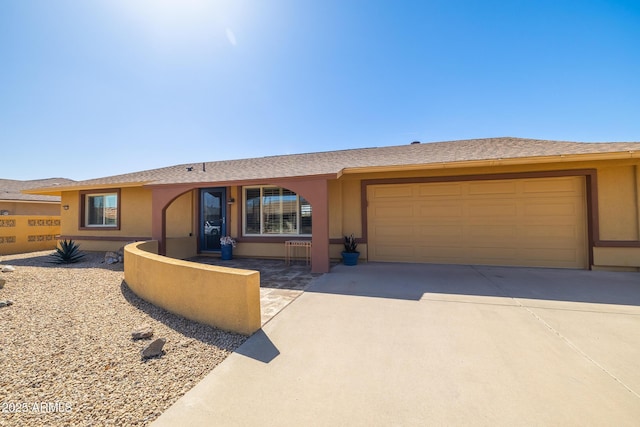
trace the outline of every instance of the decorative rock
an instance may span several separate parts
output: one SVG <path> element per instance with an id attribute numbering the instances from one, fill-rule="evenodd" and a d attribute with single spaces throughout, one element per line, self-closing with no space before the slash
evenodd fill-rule
<path id="1" fill-rule="evenodd" d="M 10 306 L 14 303 L 13 302 L 12 300 L 6 300 L 4 301 L 0 301 L 0 307 Z"/>
<path id="2" fill-rule="evenodd" d="M 144 349 L 142 351 L 141 355 L 142 359 L 146 359 L 162 355 L 163 351 L 162 349 L 166 342 L 166 339 L 162 338 L 158 338 L 151 343 Z"/>
<path id="3" fill-rule="evenodd" d="M 135 340 L 150 338 L 153 334 L 153 331 L 151 327 L 146 325 L 144 325 L 137 327 L 132 333 L 132 339 Z"/>
<path id="4" fill-rule="evenodd" d="M 15 267 L 8 265 L 4 266 L 3 266 L 1 271 L 4 273 L 5 272 L 14 272 L 16 270 Z"/>
<path id="5" fill-rule="evenodd" d="M 107 252 L 105 255 L 104 261 L 108 264 L 113 264 L 119 262 L 119 256 L 117 253 L 113 252 Z"/>
<path id="6" fill-rule="evenodd" d="M 1 279 L 0 277 L 0 288 L 1 290 L 4 286 L 6 282 L 6 280 L 5 279 Z"/>

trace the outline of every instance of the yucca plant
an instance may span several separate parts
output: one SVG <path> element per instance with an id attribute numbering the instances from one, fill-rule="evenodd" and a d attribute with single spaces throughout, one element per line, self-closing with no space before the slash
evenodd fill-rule
<path id="1" fill-rule="evenodd" d="M 51 256 L 53 258 L 52 263 L 63 264 L 75 263 L 81 260 L 86 254 L 82 253 L 79 248 L 79 245 L 72 240 L 67 241 L 66 239 L 59 242 L 59 246 L 56 248 L 56 252 L 52 253 Z"/>
<path id="2" fill-rule="evenodd" d="M 356 253 L 358 244 L 357 244 L 353 234 L 349 235 L 351 236 L 345 236 L 344 239 L 344 252 L 349 253 Z"/>

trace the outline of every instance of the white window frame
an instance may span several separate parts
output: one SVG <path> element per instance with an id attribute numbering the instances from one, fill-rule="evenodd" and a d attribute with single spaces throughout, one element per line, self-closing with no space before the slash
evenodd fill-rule
<path id="1" fill-rule="evenodd" d="M 307 237 L 311 237 L 311 233 L 304 234 L 300 233 L 301 227 L 302 215 L 300 203 L 300 195 L 294 192 L 285 188 L 271 185 L 265 185 L 261 186 L 246 186 L 242 188 L 243 202 L 243 209 L 242 222 L 243 236 L 252 237 L 289 237 L 294 236 Z M 265 228 L 263 212 L 263 204 L 264 190 L 267 189 L 280 189 L 280 203 L 282 207 L 282 191 L 283 190 L 291 191 L 296 196 L 296 227 L 297 233 L 265 233 Z M 256 189 L 260 189 L 260 204 L 259 208 L 260 228 L 260 233 L 247 233 L 247 190 L 254 190 Z M 311 208 L 311 218 L 314 216 Z M 280 211 L 282 214 L 282 209 Z"/>

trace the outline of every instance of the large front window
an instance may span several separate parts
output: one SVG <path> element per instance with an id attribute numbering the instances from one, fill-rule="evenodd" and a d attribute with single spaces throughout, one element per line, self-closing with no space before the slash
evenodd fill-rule
<path id="1" fill-rule="evenodd" d="M 312 215 L 310 203 L 292 191 L 283 188 L 262 186 L 264 187 L 244 187 L 244 235 L 311 235 Z"/>
<path id="2" fill-rule="evenodd" d="M 84 205 L 84 226 L 89 227 L 118 227 L 118 193 L 88 193 L 84 195 L 83 203 Z"/>

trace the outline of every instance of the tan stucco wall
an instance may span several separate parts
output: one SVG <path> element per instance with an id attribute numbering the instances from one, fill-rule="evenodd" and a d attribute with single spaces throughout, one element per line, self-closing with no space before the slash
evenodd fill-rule
<path id="1" fill-rule="evenodd" d="M 68 210 L 61 209 L 60 213 L 61 219 L 61 234 L 73 235 L 77 234 L 79 213 L 79 199 L 78 192 L 63 192 L 61 198 L 61 204 L 69 206 Z"/>
<path id="2" fill-rule="evenodd" d="M 260 298 L 260 279 L 259 272 L 193 263 L 174 259 L 157 255 L 157 241 L 130 244 L 125 247 L 125 280 L 130 289 L 137 295 L 155 305 L 186 318 L 218 328 L 246 335 L 250 335 L 261 328 Z"/>
<path id="3" fill-rule="evenodd" d="M 166 230 L 167 238 L 179 238 L 188 237 L 191 235 L 195 235 L 194 228 L 195 224 L 194 219 L 195 210 L 198 204 L 194 205 L 194 192 L 187 192 L 179 197 L 171 203 L 166 212 Z M 148 220 L 150 224 L 151 216 L 149 216 Z"/>
<path id="4" fill-rule="evenodd" d="M 69 205 L 69 210 L 61 209 L 61 218 L 62 222 L 61 233 L 62 237 L 73 236 L 83 251 L 116 251 L 122 248 L 125 244 L 135 240 L 148 239 L 151 235 L 151 227 L 150 223 L 151 213 L 151 191 L 139 187 L 121 188 L 119 204 L 121 211 L 120 230 L 80 229 L 80 195 L 79 191 L 63 192 L 61 198 L 61 205 Z M 106 238 L 111 240 L 90 239 L 92 237 Z"/>
<path id="5" fill-rule="evenodd" d="M 640 248 L 620 248 L 596 247 L 594 250 L 594 257 L 597 261 L 595 266 L 600 269 L 625 270 L 632 270 L 636 271 L 640 265 Z"/>
<path id="6" fill-rule="evenodd" d="M 260 243 L 240 242 L 233 250 L 234 256 L 246 257 L 269 258 L 274 257 L 284 259 L 285 254 L 284 247 L 284 243 Z"/>
<path id="7" fill-rule="evenodd" d="M 80 192 L 66 192 L 62 194 L 62 205 L 69 205 L 69 210 L 61 210 L 62 225 L 61 234 L 67 236 L 80 236 L 78 242 L 83 250 L 96 251 L 114 251 L 118 250 L 131 241 L 151 237 L 151 191 L 138 187 L 121 189 L 119 205 L 121 212 L 120 230 L 80 229 Z M 193 256 L 197 253 L 197 244 L 194 219 L 194 199 L 193 192 L 187 192 L 176 199 L 167 209 L 167 250 L 179 258 L 187 258 Z M 93 236 L 114 239 L 112 240 L 87 239 Z"/>
<path id="8" fill-rule="evenodd" d="M 636 240 L 640 237 L 638 233 L 638 219 L 636 185 L 636 166 L 621 166 L 598 168 L 600 231 L 600 238 L 604 240 Z"/>
<path id="9" fill-rule="evenodd" d="M 70 209 L 61 211 L 62 223 L 62 234 L 67 235 L 90 236 L 105 236 L 109 237 L 126 236 L 151 236 L 151 191 L 138 187 L 121 189 L 119 204 L 119 208 L 121 212 L 120 230 L 102 230 L 98 228 L 84 229 L 80 229 L 80 197 L 79 192 L 63 192 L 62 197 L 62 205 L 69 205 Z"/>
<path id="10" fill-rule="evenodd" d="M 329 201 L 328 199 L 329 207 L 329 234 L 330 238 L 338 238 L 342 235 L 343 225 L 342 217 L 343 215 L 343 191 L 342 191 L 344 180 L 331 180 L 328 184 Z"/>
<path id="11" fill-rule="evenodd" d="M 0 255 L 5 255 L 23 253 L 46 250 L 55 250 L 58 241 L 57 238 L 60 232 L 60 216 L 29 215 L 0 215 Z"/>
<path id="12" fill-rule="evenodd" d="M 190 237 L 172 238 L 168 238 L 167 243 L 166 256 L 173 258 L 180 259 L 185 259 L 193 257 L 197 255 L 197 237 L 192 236 Z"/>
<path id="13" fill-rule="evenodd" d="M 120 210 L 121 208 L 121 225 L 120 234 L 127 236 L 147 236 L 151 235 L 151 191 L 140 188 L 125 188 L 121 190 Z"/>
<path id="14" fill-rule="evenodd" d="M 121 250 L 128 242 L 123 240 L 121 241 L 111 241 L 75 239 L 75 243 L 77 243 L 81 250 L 88 251 L 94 251 L 98 252 L 109 251 L 115 252 Z"/>
<path id="15" fill-rule="evenodd" d="M 239 210 L 239 202 L 241 198 L 241 188 L 236 186 L 228 188 L 227 199 L 232 199 L 235 201 L 232 203 L 227 205 L 227 235 L 236 237 L 241 235 L 242 231 L 242 224 L 237 221 L 238 214 Z"/>
<path id="16" fill-rule="evenodd" d="M 10 215 L 32 215 L 55 216 L 60 216 L 61 205 L 58 203 L 48 203 L 9 201 L 0 201 L 0 211 L 8 211 Z"/>

